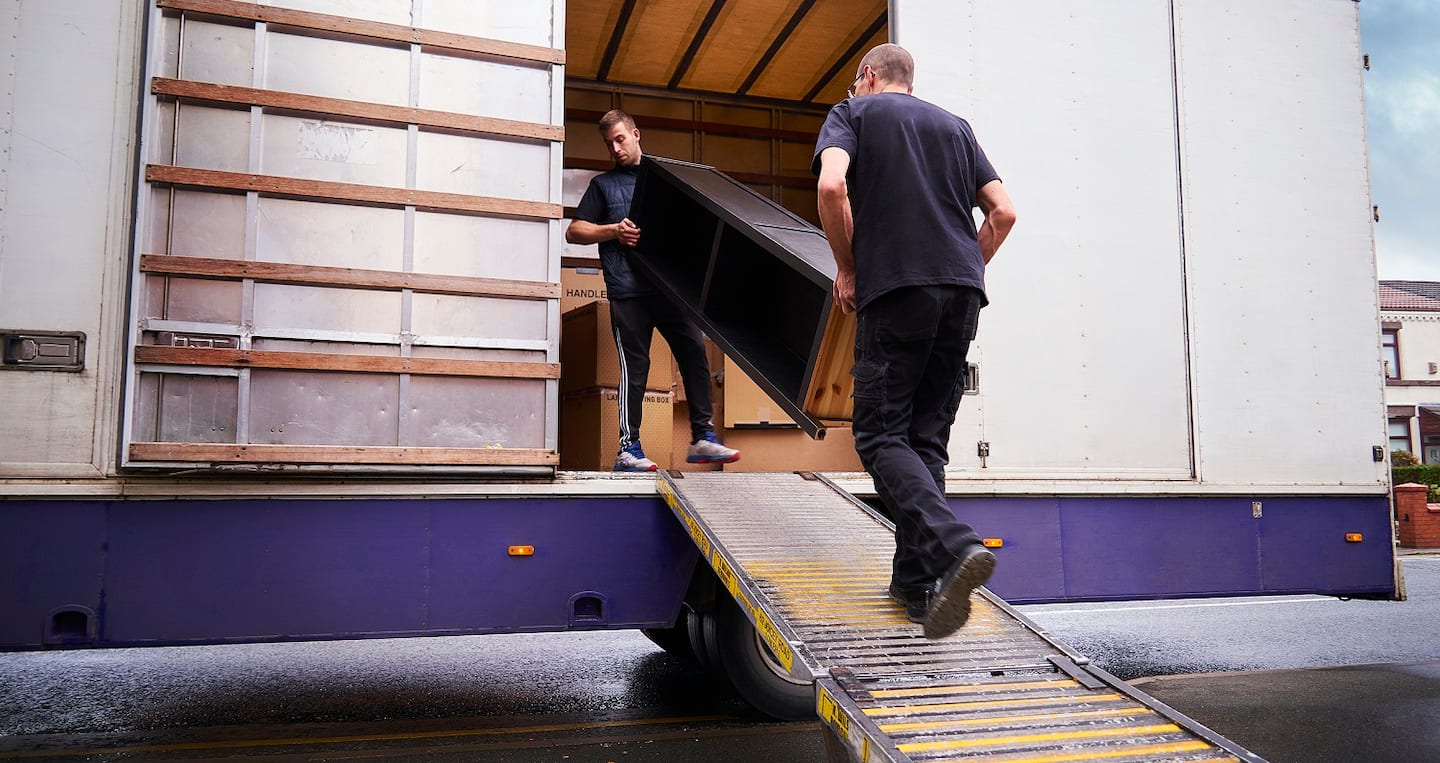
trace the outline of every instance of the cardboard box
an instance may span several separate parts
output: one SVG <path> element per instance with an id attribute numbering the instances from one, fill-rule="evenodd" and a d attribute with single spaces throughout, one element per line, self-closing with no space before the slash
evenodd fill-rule
<path id="1" fill-rule="evenodd" d="M 619 448 L 619 397 L 616 389 L 604 388 L 569 394 L 562 398 L 559 417 L 560 465 L 561 469 L 610 471 Z M 672 445 L 671 441 L 673 396 L 667 392 L 646 392 L 642 406 L 641 444 L 647 456 L 662 469 L 670 468 Z"/>
<path id="2" fill-rule="evenodd" d="M 621 386 L 619 355 L 611 328 L 610 305 L 605 301 L 595 301 L 563 314 L 560 351 L 561 367 L 560 389 L 562 393 L 605 387 L 616 388 Z M 647 390 L 671 392 L 671 377 L 673 361 L 668 345 L 657 332 L 652 332 L 650 364 L 646 385 Z"/>
<path id="3" fill-rule="evenodd" d="M 563 314 L 583 305 L 598 301 L 608 301 L 607 293 L 602 271 L 598 268 L 567 268 L 561 270 L 561 287 L 560 310 Z"/>
<path id="4" fill-rule="evenodd" d="M 795 426 L 794 420 L 731 359 L 725 356 L 723 368 L 724 427 L 774 425 Z"/>
<path id="5" fill-rule="evenodd" d="M 825 440 L 814 440 L 798 428 L 727 429 L 723 434 L 725 445 L 742 451 L 740 461 L 723 465 L 723 471 L 746 472 L 786 472 L 793 471 L 856 472 L 863 471 L 858 455 L 855 451 L 853 436 L 849 427 L 827 428 Z"/>
<path id="6" fill-rule="evenodd" d="M 686 461 L 691 435 L 688 403 L 676 400 L 672 407 L 672 418 L 673 426 L 671 438 L 670 469 L 678 471 L 720 471 L 723 464 L 691 464 Z"/>

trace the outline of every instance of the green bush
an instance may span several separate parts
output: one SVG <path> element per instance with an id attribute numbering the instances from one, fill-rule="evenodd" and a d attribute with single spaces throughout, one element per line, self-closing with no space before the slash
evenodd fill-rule
<path id="1" fill-rule="evenodd" d="M 1396 466 L 1392 468 L 1392 474 L 1393 484 L 1415 483 L 1435 486 L 1440 485 L 1440 464 L 1424 464 L 1426 465 L 1403 466 Z"/>

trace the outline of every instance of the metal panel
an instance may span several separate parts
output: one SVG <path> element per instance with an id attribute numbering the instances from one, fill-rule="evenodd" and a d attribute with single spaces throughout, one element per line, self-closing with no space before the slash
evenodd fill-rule
<path id="1" fill-rule="evenodd" d="M 894 0 L 892 32 L 917 58 L 915 93 L 968 119 L 1014 199 L 1022 221 L 986 273 L 991 304 L 984 311 L 972 362 L 979 362 L 982 382 L 976 399 L 964 401 L 951 441 L 952 467 L 991 477 L 1186 478 L 1191 476 L 1184 311 L 1168 4 L 1105 0 L 1080 4 L 1058 0 L 1033 2 Z M 1116 203 L 1123 199 L 1126 223 L 1115 226 Z M 978 457 L 977 440 L 989 442 L 989 458 Z"/>
<path id="2" fill-rule="evenodd" d="M 158 214 L 168 213 L 173 207 L 173 224 L 167 226 L 159 220 L 152 231 L 157 238 L 169 234 L 168 247 L 162 240 L 152 243 L 149 252 L 189 256 L 240 259 L 244 258 L 245 228 L 245 197 L 240 195 L 197 192 L 174 190 L 171 207 L 156 203 L 152 208 Z M 162 196 L 166 191 L 155 191 Z"/>
<path id="3" fill-rule="evenodd" d="M 411 25 L 414 0 L 257 0 L 260 4 L 291 9 L 338 15 L 392 24 Z"/>
<path id="4" fill-rule="evenodd" d="M 143 16 L 137 3 L 129 0 L 99 4 L 9 1 L 0 4 L 0 172 L 0 272 L 0 326 L 40 331 L 81 332 L 88 338 L 83 373 L 41 371 L 0 377 L 0 398 L 12 413 L 0 419 L 0 476 L 97 476 L 113 439 L 99 405 L 108 402 L 114 373 L 112 335 L 122 301 L 106 299 L 124 278 L 123 262 L 131 203 L 127 183 L 133 151 L 129 133 L 134 122 L 135 65 L 127 53 L 137 47 Z"/>
<path id="5" fill-rule="evenodd" d="M 1369 484 L 1384 492 L 1387 465 L 1372 461 L 1371 448 L 1386 442 L 1378 343 L 1378 317 L 1357 7 L 1348 0 L 1276 0 L 1261 4 L 1240 0 L 1176 0 L 1181 112 L 1184 135 L 1185 201 L 1200 476 L 1207 482 Z"/>
<path id="6" fill-rule="evenodd" d="M 265 174 L 349 183 L 401 187 L 406 185 L 407 135 L 404 129 L 384 128 L 302 118 L 266 115 L 262 127 L 261 151 L 259 171 Z"/>
<path id="7" fill-rule="evenodd" d="M 419 107 L 530 122 L 551 124 L 552 114 L 552 74 L 545 69 L 516 67 L 494 62 L 425 53 L 420 56 Z"/>
<path id="8" fill-rule="evenodd" d="M 258 202 L 256 260 L 325 266 L 399 271 L 403 269 L 404 231 L 404 211 L 396 209 L 371 208 L 261 197 Z"/>
<path id="9" fill-rule="evenodd" d="M 545 311 L 547 307 L 546 302 L 538 300 L 519 300 L 427 294 L 414 294 L 411 303 L 411 331 L 418 336 L 467 336 L 497 340 L 544 340 L 546 336 Z"/>
<path id="10" fill-rule="evenodd" d="M 548 250 L 550 232 L 548 223 L 432 213 L 417 213 L 415 217 L 413 267 L 416 272 L 452 275 L 539 281 L 549 281 L 547 258 L 541 255 Z"/>
<path id="11" fill-rule="evenodd" d="M 253 30 L 247 27 L 212 23 L 187 18 L 174 34 L 166 36 L 166 43 L 179 46 L 178 51 L 171 49 L 164 51 L 165 60 L 178 63 L 178 76 L 185 79 L 231 85 L 251 86 L 254 78 L 254 54 L 255 36 Z"/>
<path id="12" fill-rule="evenodd" d="M 409 77 L 409 51 L 399 48 L 366 45 L 280 33 L 271 33 L 266 36 L 266 61 L 263 86 L 272 89 L 328 97 L 397 105 L 408 105 Z"/>
<path id="13" fill-rule="evenodd" d="M 399 378 L 378 374 L 333 373 L 261 370 L 251 371 L 250 423 L 246 436 L 246 442 L 300 445 L 397 445 Z"/>
<path id="14" fill-rule="evenodd" d="M 549 165 L 549 146 L 425 132 L 418 135 L 416 187 L 423 190 L 493 196 L 547 202 L 550 198 Z"/>
<path id="15" fill-rule="evenodd" d="M 249 112 L 184 105 L 179 108 L 174 125 L 175 163 L 185 166 L 209 169 L 243 172 L 247 170 L 249 162 L 248 137 L 251 129 Z"/>
<path id="16" fill-rule="evenodd" d="M 403 445 L 483 448 L 487 447 L 530 448 L 546 447 L 545 419 L 538 414 L 545 409 L 545 383 L 540 381 L 511 379 L 453 379 L 429 376 L 411 377 L 409 392 L 411 400 L 407 413 L 411 433 Z"/>
<path id="17" fill-rule="evenodd" d="M 546 2 L 493 2 L 477 3 L 472 0 L 425 0 L 421 26 L 474 36 L 549 47 L 564 48 L 564 41 L 553 33 L 553 16 L 563 15 L 563 9 Z"/>

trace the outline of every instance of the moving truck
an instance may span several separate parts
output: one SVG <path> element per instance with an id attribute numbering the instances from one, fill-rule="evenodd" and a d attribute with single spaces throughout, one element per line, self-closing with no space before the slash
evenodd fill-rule
<path id="1" fill-rule="evenodd" d="M 110 4 L 13 0 L 0 15 L 0 64 L 0 401 L 0 648 L 11 650 L 620 628 L 643 628 L 666 647 L 713 657 L 715 637 L 766 648 L 714 604 L 713 579 L 648 478 L 559 469 L 561 285 L 594 254 L 561 246 L 565 217 L 590 175 L 608 166 L 592 124 L 612 106 L 635 114 L 650 153 L 712 165 L 813 222 L 812 139 L 869 46 L 893 39 L 917 57 L 915 93 L 968 118 L 1013 195 L 1023 221 L 991 268 L 971 390 L 952 432 L 949 500 L 995 547 L 1001 563 L 990 588 L 1011 602 L 1294 593 L 1396 597 L 1358 18 L 1353 0 L 876 0 L 699 2 L 394 0 L 118 0 Z M 863 472 L 826 475 L 862 500 L 875 497 Z"/>

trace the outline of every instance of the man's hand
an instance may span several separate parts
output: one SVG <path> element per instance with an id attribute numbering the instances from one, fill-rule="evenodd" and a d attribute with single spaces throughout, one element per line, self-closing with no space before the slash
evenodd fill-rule
<path id="1" fill-rule="evenodd" d="M 628 217 L 616 224 L 616 238 L 622 245 L 634 248 L 638 243 L 640 235 L 640 228 L 636 226 Z"/>
<path id="2" fill-rule="evenodd" d="M 837 274 L 833 284 L 833 292 L 836 304 L 841 308 L 842 312 L 848 314 L 855 311 L 855 277 L 853 269 L 846 270 L 842 268 Z"/>

